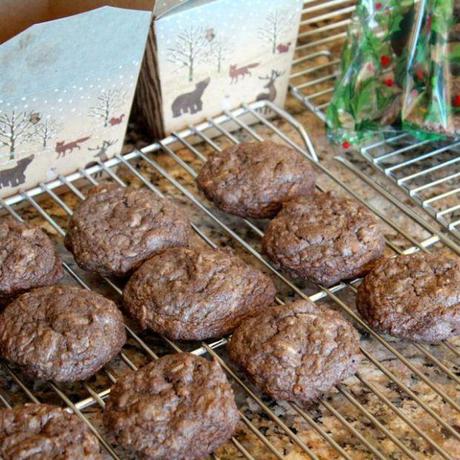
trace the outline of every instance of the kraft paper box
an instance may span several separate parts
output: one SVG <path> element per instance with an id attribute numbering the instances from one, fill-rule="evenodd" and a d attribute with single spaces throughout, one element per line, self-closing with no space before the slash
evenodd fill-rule
<path id="1" fill-rule="evenodd" d="M 182 129 L 247 102 L 266 99 L 283 107 L 287 91 L 290 69 L 297 36 L 303 0 L 167 0 L 156 3 L 136 96 L 135 109 L 138 116 L 146 125 L 153 138 L 161 138 L 170 133 Z"/>
<path id="2" fill-rule="evenodd" d="M 0 0 L 0 196 L 6 196 L 54 178 L 59 174 L 68 174 L 95 161 L 109 158 L 121 150 L 151 21 L 153 1 L 131 0 L 106 1 L 100 0 L 27 0 Z"/>

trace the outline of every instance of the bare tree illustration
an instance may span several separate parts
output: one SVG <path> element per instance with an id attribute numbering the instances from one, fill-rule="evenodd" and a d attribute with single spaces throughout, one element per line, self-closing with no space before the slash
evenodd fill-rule
<path id="1" fill-rule="evenodd" d="M 226 59 L 230 53 L 231 49 L 229 45 L 226 41 L 221 38 L 213 40 L 209 45 L 209 54 L 210 58 L 215 62 L 217 73 L 221 73 L 223 63 Z"/>
<path id="2" fill-rule="evenodd" d="M 13 111 L 10 113 L 0 113 L 0 144 L 9 148 L 9 159 L 11 160 L 15 159 L 17 146 L 29 142 L 35 134 L 35 128 L 30 118 L 30 113 Z"/>
<path id="3" fill-rule="evenodd" d="M 269 13 L 266 17 L 263 25 L 258 30 L 258 35 L 260 39 L 269 43 L 272 49 L 272 54 L 276 54 L 277 45 L 282 35 L 289 31 L 293 24 L 294 16 L 282 10 L 276 10 Z"/>
<path id="4" fill-rule="evenodd" d="M 188 78 L 191 83 L 194 77 L 195 68 L 197 64 L 205 59 L 209 50 L 209 45 L 205 30 L 200 26 L 191 25 L 191 26 L 179 32 L 176 38 L 174 47 L 168 49 L 169 55 L 168 61 L 177 64 L 181 67 L 188 68 Z"/>
<path id="5" fill-rule="evenodd" d="M 60 128 L 60 124 L 55 120 L 51 118 L 46 118 L 35 125 L 35 131 L 36 135 L 40 141 L 43 148 L 46 148 L 49 140 L 56 136 L 57 133 Z"/>
<path id="6" fill-rule="evenodd" d="M 97 100 L 96 104 L 89 109 L 89 116 L 102 119 L 105 128 L 108 126 L 110 117 L 113 113 L 113 111 L 118 109 L 122 106 L 124 101 L 126 97 L 126 92 L 119 89 L 110 89 L 101 92 L 99 96 L 97 96 Z"/>

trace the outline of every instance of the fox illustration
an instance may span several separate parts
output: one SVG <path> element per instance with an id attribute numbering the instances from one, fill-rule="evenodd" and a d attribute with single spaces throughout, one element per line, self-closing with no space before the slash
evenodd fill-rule
<path id="1" fill-rule="evenodd" d="M 58 154 L 57 158 L 65 157 L 67 151 L 71 152 L 75 149 L 79 149 L 80 151 L 80 144 L 90 139 L 90 136 L 86 137 L 84 137 L 71 142 L 65 143 L 65 141 L 60 141 L 56 142 L 55 150 Z"/>
<path id="2" fill-rule="evenodd" d="M 239 67 L 236 65 L 232 64 L 229 68 L 229 75 L 231 79 L 231 84 L 233 83 L 237 83 L 239 79 L 240 76 L 244 79 L 246 75 L 250 76 L 252 75 L 249 69 L 259 66 L 259 63 L 253 63 L 248 65 Z"/>
<path id="3" fill-rule="evenodd" d="M 210 82 L 210 77 L 204 80 L 197 83 L 195 89 L 191 92 L 180 95 L 173 101 L 171 108 L 173 113 L 173 117 L 176 118 L 187 112 L 194 114 L 202 110 L 203 106 L 202 100 L 202 96 L 205 90 L 208 86 Z"/>

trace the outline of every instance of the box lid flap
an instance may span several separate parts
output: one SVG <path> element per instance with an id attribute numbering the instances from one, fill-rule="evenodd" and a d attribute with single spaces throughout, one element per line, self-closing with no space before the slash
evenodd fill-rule
<path id="1" fill-rule="evenodd" d="M 153 9 L 153 13 L 154 17 L 158 18 L 163 15 L 181 5 L 184 3 L 187 3 L 194 0 L 159 0 L 157 1 L 156 1 Z"/>
<path id="2" fill-rule="evenodd" d="M 193 7 L 198 6 L 204 3 L 209 3 L 215 0 L 156 0 L 153 10 L 153 16 L 157 19 L 170 13 L 174 10 L 178 9 L 185 10 Z"/>

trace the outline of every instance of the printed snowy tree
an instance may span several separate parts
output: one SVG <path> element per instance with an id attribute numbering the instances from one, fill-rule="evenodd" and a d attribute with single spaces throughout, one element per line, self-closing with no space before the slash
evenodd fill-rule
<path id="1" fill-rule="evenodd" d="M 31 114 L 27 112 L 17 112 L 14 110 L 10 113 L 0 113 L 0 145 L 7 146 L 9 153 L 9 160 L 14 160 L 16 156 L 16 150 L 19 145 L 29 142 L 35 134 L 35 128 L 33 123 L 31 120 Z"/>
<path id="2" fill-rule="evenodd" d="M 119 109 L 123 104 L 126 96 L 125 92 L 119 89 L 111 89 L 107 90 L 103 90 L 97 98 L 96 104 L 89 109 L 89 116 L 103 120 L 103 126 L 106 127 L 109 125 L 109 120 L 113 115 L 115 110 Z"/>
<path id="3" fill-rule="evenodd" d="M 46 148 L 48 144 L 48 141 L 55 137 L 57 133 L 60 128 L 60 124 L 55 120 L 51 118 L 46 118 L 42 120 L 35 125 L 35 133 L 40 141 L 43 148 Z"/>
<path id="4" fill-rule="evenodd" d="M 217 73 L 221 73 L 223 63 L 226 59 L 230 53 L 231 49 L 227 42 L 223 38 L 218 38 L 212 40 L 209 45 L 209 55 L 216 65 L 216 69 Z"/>
<path id="5" fill-rule="evenodd" d="M 263 25 L 258 30 L 258 35 L 260 39 L 270 44 L 272 52 L 272 54 L 276 54 L 277 47 L 284 34 L 288 33 L 293 26 L 294 16 L 283 10 L 276 10 L 269 13 L 266 17 Z"/>
<path id="6" fill-rule="evenodd" d="M 204 60 L 208 54 L 209 48 L 208 39 L 204 30 L 201 26 L 191 26 L 185 29 L 184 29 L 177 35 L 174 47 L 168 49 L 169 53 L 169 61 L 182 67 L 188 69 L 188 77 L 189 83 L 193 81 L 196 65 Z"/>

